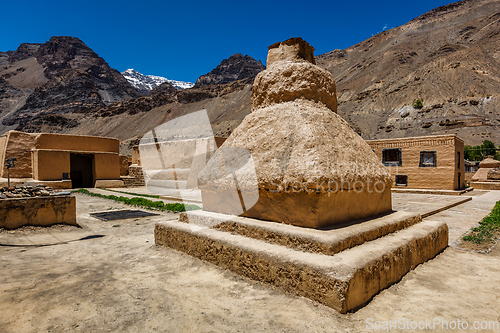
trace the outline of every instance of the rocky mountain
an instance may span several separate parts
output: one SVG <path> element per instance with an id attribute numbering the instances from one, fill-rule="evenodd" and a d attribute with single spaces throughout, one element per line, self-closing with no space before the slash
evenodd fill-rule
<path id="1" fill-rule="evenodd" d="M 160 124 L 168 118 L 203 109 L 210 109 L 211 117 L 216 118 L 222 113 L 233 120 L 223 122 L 220 132 L 227 136 L 230 132 L 250 110 L 250 91 L 254 76 L 224 84 L 213 84 L 182 89 L 174 86 L 175 81 L 169 80 L 156 86 L 146 96 L 136 89 L 118 72 L 111 68 L 79 39 L 71 37 L 54 37 L 46 44 L 22 44 L 16 51 L 0 52 L 0 118 L 2 125 L 1 131 L 15 129 L 30 132 L 51 132 L 71 134 L 110 136 L 118 138 L 127 144 L 136 140 L 151 128 Z"/>
<path id="2" fill-rule="evenodd" d="M 232 82 L 238 80 L 249 78 L 253 78 L 261 71 L 265 69 L 265 67 L 262 63 L 247 55 L 244 56 L 238 53 L 231 56 L 227 59 L 222 60 L 220 64 L 214 69 L 208 73 L 199 77 L 196 82 L 197 86 L 209 85 L 214 83 L 223 84 Z"/>
<path id="3" fill-rule="evenodd" d="M 133 69 L 128 69 L 121 73 L 129 83 L 141 92 L 146 94 L 155 88 L 163 83 L 167 82 L 177 89 L 182 89 L 194 87 L 194 83 L 188 82 L 178 81 L 167 79 L 168 78 L 152 75 L 144 75 L 137 71 Z"/>
<path id="4" fill-rule="evenodd" d="M 367 139 L 375 139 L 449 133 L 456 133 L 469 144 L 477 144 L 487 139 L 500 144 L 500 61 L 500 0 L 470 0 L 454 3 L 434 9 L 404 25 L 378 34 L 345 50 L 336 50 L 316 57 L 317 64 L 330 71 L 336 79 L 339 102 L 339 113 L 345 118 Z M 413 107 L 414 101 L 422 100 L 423 108 Z"/>
<path id="5" fill-rule="evenodd" d="M 132 146 L 137 144 L 144 133 L 163 123 L 189 113 L 205 109 L 212 123 L 214 135 L 227 137 L 241 122 L 244 117 L 250 113 L 250 103 L 252 86 L 254 78 L 250 78 L 232 82 L 227 84 L 215 84 L 172 91 L 168 89 L 162 89 L 167 83 L 162 84 L 146 96 L 113 103 L 106 107 L 98 109 L 79 118 L 78 126 L 64 129 L 61 133 L 92 135 L 114 137 L 122 140 L 121 153 L 129 154 Z M 45 132 L 51 129 L 47 124 L 43 124 L 37 131 Z"/>
<path id="6" fill-rule="evenodd" d="M 116 101 L 130 99 L 141 95 L 136 89 L 131 86 L 119 72 L 112 68 L 100 57 L 80 40 L 74 37 L 61 36 L 51 38 L 48 42 L 41 44 L 21 44 L 17 50 L 0 53 L 0 118 L 5 129 L 14 128 L 25 131 L 31 131 L 34 125 L 44 123 L 53 124 L 55 131 L 78 126 L 77 114 L 85 113 L 94 109 L 104 107 Z M 71 115 L 68 119 L 65 114 Z"/>
<path id="7" fill-rule="evenodd" d="M 487 139 L 500 145 L 500 71 L 500 0 L 468 0 L 437 8 L 401 26 L 378 34 L 345 50 L 334 50 L 325 54 L 316 56 L 316 63 L 331 72 L 336 79 L 339 104 L 338 113 L 351 124 L 354 129 L 366 139 L 389 138 L 454 133 L 465 140 L 466 144 L 478 144 Z M 224 95 L 213 95 L 198 91 L 196 100 L 183 98 L 184 103 L 177 101 L 153 108 L 149 112 L 134 114 L 134 121 L 144 129 L 153 127 L 177 116 L 202 109 L 207 109 L 215 134 L 227 137 L 250 111 L 251 82 L 239 89 Z M 234 74 L 230 67 L 221 63 L 208 77 L 226 77 Z M 412 106 L 419 98 L 422 102 L 422 108 Z M 108 131 L 114 135 L 120 135 L 117 127 Z M 200 82 L 205 82 L 202 75 L 194 88 L 203 86 Z M 117 116 L 111 116 L 109 120 L 102 119 L 103 123 L 115 121 Z M 140 137 L 141 133 L 135 131 L 134 138 Z M 221 68 L 231 72 L 227 74 Z M 189 88 L 184 91 L 189 94 Z"/>
<path id="8" fill-rule="evenodd" d="M 467 0 L 437 8 L 401 26 L 378 34 L 345 50 L 335 50 L 316 57 L 316 63 L 332 73 L 336 79 L 339 104 L 338 113 L 345 119 L 366 139 L 391 138 L 435 134 L 456 133 L 468 144 L 478 144 L 487 139 L 500 145 L 500 0 Z M 185 114 L 206 108 L 216 136 L 228 136 L 250 112 L 250 101 L 253 78 L 265 67 L 250 57 L 239 54 L 222 61 L 213 71 L 200 77 L 193 88 L 178 89 L 166 82 L 153 89 L 147 96 L 142 95 L 125 80 L 121 74 L 111 69 L 96 54 L 93 58 L 99 65 L 94 69 L 87 60 L 93 52 L 86 49 L 85 56 L 76 56 L 83 53 L 82 42 L 74 42 L 81 47 L 65 46 L 67 55 L 63 56 L 52 47 L 41 48 L 41 44 L 22 44 L 18 50 L 0 53 L 0 112 L 4 125 L 17 126 L 22 130 L 110 136 L 123 140 L 125 150 L 145 133 L 156 126 Z M 60 36 L 48 45 L 61 43 Z M 422 102 L 422 108 L 415 102 L 419 98 Z"/>

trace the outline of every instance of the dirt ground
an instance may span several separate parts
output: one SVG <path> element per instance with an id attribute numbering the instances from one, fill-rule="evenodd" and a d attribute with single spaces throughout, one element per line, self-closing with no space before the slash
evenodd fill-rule
<path id="1" fill-rule="evenodd" d="M 0 332 L 361 332 L 372 331 L 370 323 L 399 320 L 411 327 L 411 322 L 440 320 L 468 322 L 469 331 L 491 332 L 500 330 L 475 330 L 471 328 L 475 321 L 500 321 L 500 250 L 494 249 L 489 255 L 460 251 L 451 246 L 434 259 L 418 267 L 409 273 L 398 283 L 378 294 L 368 305 L 354 313 L 342 315 L 327 307 L 305 298 L 285 293 L 268 285 L 251 280 L 171 249 L 154 246 L 153 228 L 156 221 L 176 219 L 179 214 L 167 213 L 154 217 L 105 222 L 89 217 L 88 212 L 130 207 L 111 201 L 77 194 L 77 216 L 80 227 L 28 228 L 0 233 Z M 442 325 L 436 325 L 432 331 L 443 331 Z M 404 326 L 390 332 L 409 331 Z"/>

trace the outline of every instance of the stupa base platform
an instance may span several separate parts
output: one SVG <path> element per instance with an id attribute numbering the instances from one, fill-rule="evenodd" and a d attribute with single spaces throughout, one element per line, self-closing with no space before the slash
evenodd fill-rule
<path id="1" fill-rule="evenodd" d="M 169 221 L 155 224 L 155 243 L 181 251 L 259 281 L 270 283 L 286 291 L 312 299 L 343 313 L 356 310 L 366 304 L 380 291 L 399 281 L 405 274 L 418 265 L 433 258 L 448 246 L 448 227 L 444 222 L 423 221 L 418 213 L 394 212 L 376 218 L 337 225 L 327 229 L 312 229 L 203 211 L 195 211 L 181 214 L 179 221 Z"/>
<path id="2" fill-rule="evenodd" d="M 472 182 L 471 181 L 470 186 L 477 190 L 500 190 L 500 181 L 478 181 L 476 182 Z"/>

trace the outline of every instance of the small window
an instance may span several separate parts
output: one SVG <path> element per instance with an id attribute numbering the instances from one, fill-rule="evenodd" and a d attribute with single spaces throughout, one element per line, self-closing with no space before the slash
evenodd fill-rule
<path id="1" fill-rule="evenodd" d="M 460 156 L 461 158 L 461 156 L 460 152 L 457 152 L 458 163 L 457 164 L 457 169 L 460 169 L 461 161 Z"/>
<path id="2" fill-rule="evenodd" d="M 423 151 L 421 152 L 420 153 L 420 162 L 419 167 L 436 167 L 437 163 L 436 158 L 436 152 L 434 151 Z"/>
<path id="3" fill-rule="evenodd" d="M 406 175 L 396 175 L 395 180 L 396 187 L 397 186 L 407 186 L 408 184 L 408 176 Z"/>
<path id="4" fill-rule="evenodd" d="M 384 149 L 383 152 L 383 158 L 382 163 L 386 166 L 402 166 L 402 156 L 400 147 L 395 149 Z"/>

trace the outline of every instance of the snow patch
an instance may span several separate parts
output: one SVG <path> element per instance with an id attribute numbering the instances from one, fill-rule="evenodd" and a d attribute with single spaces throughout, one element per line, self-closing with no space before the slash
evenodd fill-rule
<path id="1" fill-rule="evenodd" d="M 134 87 L 139 90 L 145 90 L 150 91 L 164 82 L 168 82 L 178 89 L 184 89 L 193 87 L 195 83 L 172 80 L 168 79 L 164 77 L 152 75 L 145 75 L 133 69 L 127 69 L 121 73 L 127 80 Z"/>

